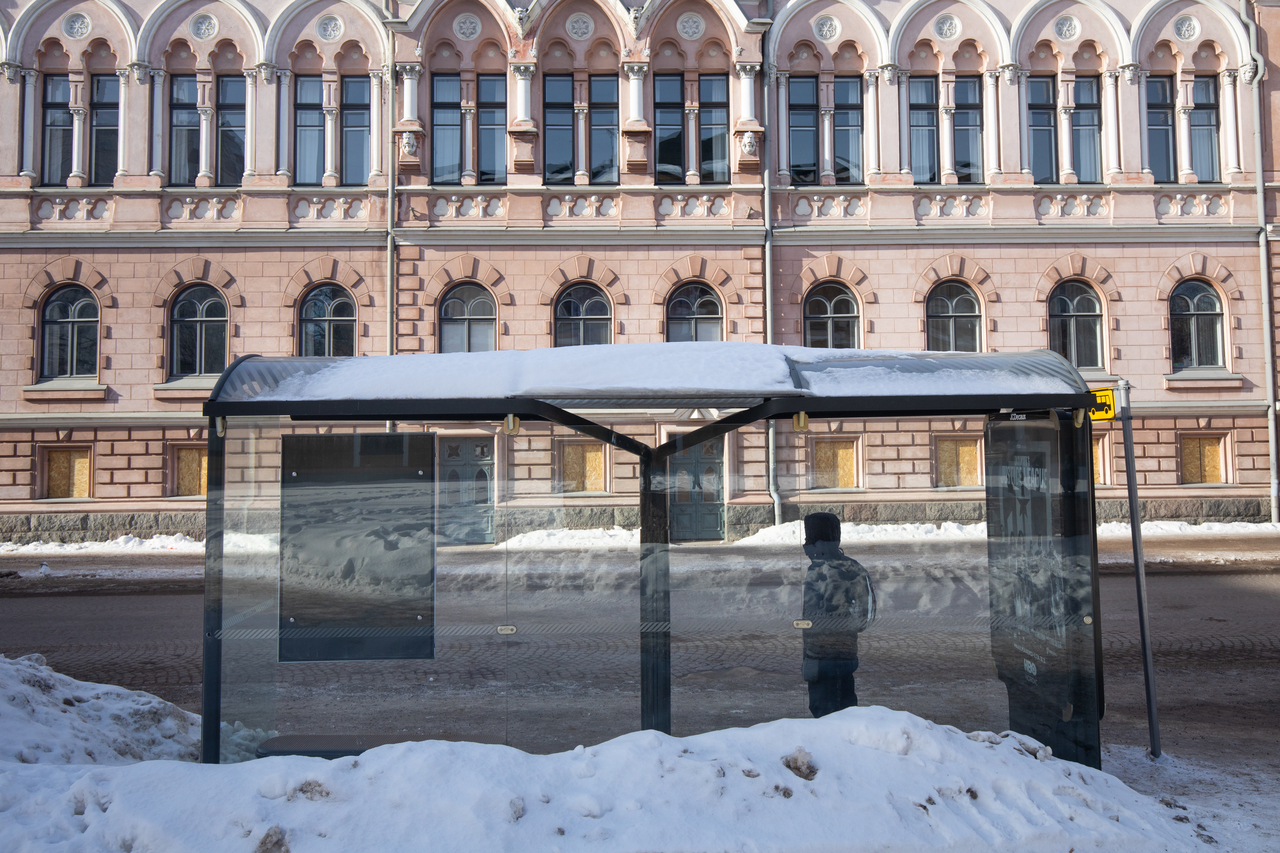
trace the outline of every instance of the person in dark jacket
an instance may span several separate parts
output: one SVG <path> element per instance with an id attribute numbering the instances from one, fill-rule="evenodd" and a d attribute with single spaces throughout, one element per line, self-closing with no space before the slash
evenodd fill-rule
<path id="1" fill-rule="evenodd" d="M 845 555 L 840 548 L 840 521 L 833 513 L 819 512 L 807 515 L 804 520 L 805 539 L 804 551 L 811 561 L 804 580 L 803 617 L 811 625 L 803 631 L 803 676 L 809 687 L 809 706 L 814 717 L 820 717 L 857 704 L 853 672 L 858 668 L 858 634 L 869 626 L 875 615 L 874 591 L 868 573 L 857 561 Z"/>

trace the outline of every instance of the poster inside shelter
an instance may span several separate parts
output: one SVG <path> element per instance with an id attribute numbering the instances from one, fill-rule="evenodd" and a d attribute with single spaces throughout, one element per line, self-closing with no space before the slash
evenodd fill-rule
<path id="1" fill-rule="evenodd" d="M 434 657 L 435 543 L 434 438 L 427 433 L 282 435 L 280 530 L 280 661 L 419 659 Z"/>

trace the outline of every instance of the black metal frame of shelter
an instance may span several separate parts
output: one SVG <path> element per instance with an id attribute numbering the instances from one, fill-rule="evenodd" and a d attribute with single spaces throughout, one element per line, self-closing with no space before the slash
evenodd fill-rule
<path id="1" fill-rule="evenodd" d="M 640 571 L 641 728 L 671 732 L 671 627 L 668 498 L 664 485 L 668 457 L 751 424 L 805 414 L 812 418 L 857 419 L 932 416 L 990 416 L 1053 412 L 1083 435 L 1086 447 L 1091 433 L 1087 413 L 1094 400 L 1089 393 L 968 394 L 889 396 L 668 397 L 567 399 L 562 398 L 321 400 L 317 401 L 218 401 L 224 385 L 242 364 L 259 356 L 242 356 L 227 368 L 202 410 L 209 419 L 206 572 L 204 639 L 202 761 L 219 762 L 222 622 L 222 535 L 224 524 L 225 424 L 228 417 L 287 417 L 295 421 L 501 421 L 509 416 L 560 425 L 639 457 Z M 571 412 L 566 408 L 617 407 L 622 403 L 631 408 L 671 406 L 738 409 L 724 417 L 652 447 Z M 1093 618 L 1094 656 L 1099 714 L 1103 706 L 1100 619 Z M 1091 556 L 1093 604 L 1097 606 L 1096 536 Z M 1090 478 L 1087 524 L 1092 527 L 1092 482 Z"/>

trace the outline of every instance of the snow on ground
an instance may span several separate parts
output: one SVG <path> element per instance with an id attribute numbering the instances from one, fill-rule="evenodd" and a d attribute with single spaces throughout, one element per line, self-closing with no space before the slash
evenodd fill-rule
<path id="1" fill-rule="evenodd" d="M 130 554 L 151 551 L 175 551 L 187 553 L 204 553 L 205 544 L 183 534 L 169 535 L 156 535 L 147 540 L 126 534 L 114 540 L 103 542 L 51 543 L 42 542 L 19 545 L 9 542 L 0 543 L 0 554 L 64 555 L 69 554 Z"/>
<path id="2" fill-rule="evenodd" d="M 111 764 L 138 758 L 191 758 L 197 719 L 145 694 L 73 681 L 29 659 L 0 660 L 0 695 L 6 698 L 0 765 L 0 849 L 7 851 L 118 851 L 306 853 L 313 850 L 420 850 L 428 827 L 433 850 L 757 851 L 1054 851 L 1073 850 L 1188 851 L 1200 848 L 1194 824 L 1177 820 L 1184 812 L 1137 793 L 1111 775 L 1055 759 L 1037 742 L 1017 734 L 965 733 L 881 707 L 850 709 L 820 720 L 787 720 L 681 738 L 639 731 L 596 746 L 553 755 L 532 755 L 504 746 L 434 741 L 383 747 L 349 759 L 275 758 L 213 768 L 158 759 L 121 767 L 68 767 L 76 762 Z"/>

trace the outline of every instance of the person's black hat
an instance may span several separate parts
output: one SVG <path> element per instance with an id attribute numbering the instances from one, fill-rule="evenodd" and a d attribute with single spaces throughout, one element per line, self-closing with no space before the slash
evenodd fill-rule
<path id="1" fill-rule="evenodd" d="M 821 541 L 839 543 L 841 539 L 841 526 L 839 518 L 834 513 L 824 512 L 814 512 L 804 517 L 805 545 Z"/>

